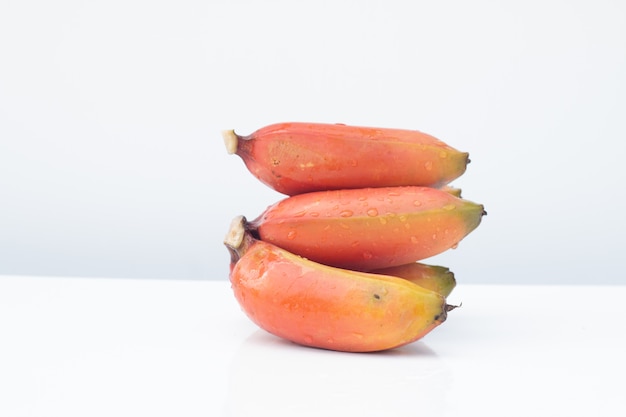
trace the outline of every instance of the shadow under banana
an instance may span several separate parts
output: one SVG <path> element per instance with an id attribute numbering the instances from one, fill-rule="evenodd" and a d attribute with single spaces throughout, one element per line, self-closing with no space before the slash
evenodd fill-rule
<path id="1" fill-rule="evenodd" d="M 300 416 L 343 415 L 374 416 L 388 415 L 399 416 L 435 416 L 444 414 L 446 406 L 446 396 L 452 383 L 452 373 L 442 360 L 427 345 L 420 341 L 391 350 L 371 353 L 350 353 L 303 347 L 272 335 L 262 330 L 257 330 L 243 342 L 235 355 L 231 366 L 227 400 L 229 416 L 247 416 L 266 412 L 275 417 L 284 416 Z"/>

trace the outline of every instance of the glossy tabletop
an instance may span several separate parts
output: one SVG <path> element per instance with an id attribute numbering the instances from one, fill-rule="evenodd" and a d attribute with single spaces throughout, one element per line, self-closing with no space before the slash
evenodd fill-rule
<path id="1" fill-rule="evenodd" d="M 382 353 L 352 354 L 301 347 L 269 335 L 252 324 L 239 308 L 226 281 L 190 281 L 0 276 L 0 416 L 29 416 L 321 416 L 478 416 L 626 415 L 623 377 L 626 373 L 626 303 L 626 286 L 502 286 L 458 285 L 448 302 L 463 305 L 449 314 L 448 320 L 419 342 Z"/>

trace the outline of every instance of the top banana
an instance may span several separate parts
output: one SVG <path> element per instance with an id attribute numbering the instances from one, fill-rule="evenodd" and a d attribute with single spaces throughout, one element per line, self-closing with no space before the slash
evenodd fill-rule
<path id="1" fill-rule="evenodd" d="M 290 196 L 314 191 L 371 187 L 404 186 L 418 186 L 441 187 L 465 173 L 469 153 L 458 151 L 432 136 L 418 131 L 397 129 L 349 126 L 341 124 L 295 123 L 280 123 L 264 127 L 247 136 L 240 136 L 232 130 L 224 131 L 223 136 L 228 152 L 240 156 L 251 173 L 268 186 L 279 192 Z"/>

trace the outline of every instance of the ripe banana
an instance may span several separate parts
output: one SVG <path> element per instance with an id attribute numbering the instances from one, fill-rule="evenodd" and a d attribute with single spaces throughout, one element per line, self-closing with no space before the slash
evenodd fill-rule
<path id="1" fill-rule="evenodd" d="M 224 242 L 231 255 L 230 280 L 236 299 L 249 318 L 260 327 L 277 336 L 302 345 L 340 351 L 363 352 L 386 350 L 410 343 L 422 337 L 446 320 L 447 314 L 454 306 L 447 305 L 444 297 L 401 278 L 345 270 L 316 263 L 291 253 L 272 244 L 254 238 L 245 227 L 245 219 L 240 216 L 234 219 Z"/>
<path id="2" fill-rule="evenodd" d="M 433 256 L 457 245 L 461 240 L 478 226 L 485 212 L 482 205 L 458 198 L 445 191 L 427 187 L 383 187 L 379 188 L 321 191 L 288 197 L 267 208 L 261 215 L 247 224 L 247 229 L 262 240 L 317 262 L 347 269 L 365 271 L 406 264 Z"/>
<path id="3" fill-rule="evenodd" d="M 340 124 L 298 123 L 280 123 L 264 127 L 247 136 L 240 136 L 232 130 L 223 131 L 223 136 L 228 153 L 240 156 L 250 172 L 268 186 L 283 194 L 292 195 L 315 191 L 354 188 L 396 186 L 423 186 L 438 187 L 446 184 L 463 174 L 469 161 L 468 153 L 458 151 L 433 136 L 418 131 L 397 129 L 349 126 Z"/>
<path id="4" fill-rule="evenodd" d="M 447 267 L 423 264 L 424 263 L 413 262 L 413 263 L 375 270 L 370 273 L 395 276 L 408 280 L 418 285 L 438 293 L 447 298 L 456 286 L 456 280 L 454 274 Z"/>

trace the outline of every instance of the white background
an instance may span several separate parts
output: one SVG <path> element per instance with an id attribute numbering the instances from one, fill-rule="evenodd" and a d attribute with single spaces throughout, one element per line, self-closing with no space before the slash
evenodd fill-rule
<path id="1" fill-rule="evenodd" d="M 454 250 L 427 261 L 450 266 L 462 283 L 625 283 L 620 270 L 626 230 L 623 182 L 626 129 L 626 8 L 621 1 L 373 1 L 153 1 L 141 0 L 69 1 L 2 0 L 0 7 L 0 274 L 196 279 L 227 279 L 228 254 L 221 243 L 231 218 L 240 213 L 253 218 L 267 206 L 283 197 L 255 180 L 237 157 L 227 155 L 219 131 L 232 128 L 245 135 L 269 123 L 285 121 L 343 122 L 348 124 L 417 129 L 434 135 L 461 150 L 470 152 L 472 161 L 465 175 L 453 184 L 464 189 L 464 197 L 485 204 L 488 214 L 480 227 Z"/>

